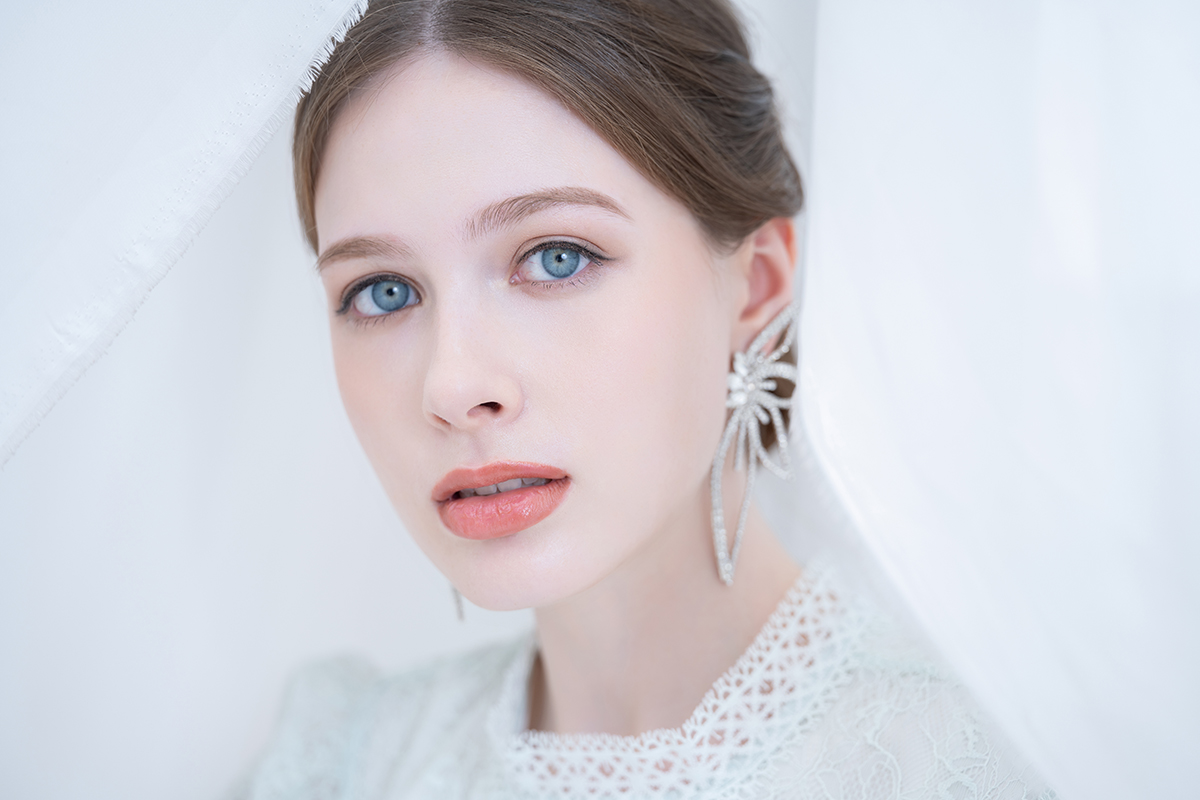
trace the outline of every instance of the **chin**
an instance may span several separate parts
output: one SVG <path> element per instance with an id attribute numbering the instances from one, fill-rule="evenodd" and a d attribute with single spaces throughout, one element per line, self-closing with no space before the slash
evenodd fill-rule
<path id="1" fill-rule="evenodd" d="M 438 547 L 436 553 L 426 549 L 437 567 L 472 604 L 488 610 L 503 611 L 551 606 L 566 600 L 597 584 L 617 568 L 627 548 L 603 532 L 621 529 L 616 521 L 587 524 L 565 520 L 547 520 L 522 531 L 500 538 L 483 541 L 447 541 L 453 536 L 443 528 L 435 534 L 445 547 Z"/>

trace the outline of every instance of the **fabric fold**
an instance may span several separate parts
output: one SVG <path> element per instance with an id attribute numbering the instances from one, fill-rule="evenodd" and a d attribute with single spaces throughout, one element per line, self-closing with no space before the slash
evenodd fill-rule
<path id="1" fill-rule="evenodd" d="M 88 138 L 87 147 L 77 149 L 87 161 L 44 160 L 37 173 L 13 169 L 23 184 L 5 186 L 9 203 L 44 202 L 38 213 L 52 218 L 62 198 L 37 192 L 39 183 L 56 181 L 78 193 L 71 222 L 47 224 L 54 241 L 32 240 L 27 231 L 8 230 L 4 238 L 14 245 L 6 261 L 0 315 L 0 431 L 0 464 L 4 463 L 51 408 L 108 347 L 252 163 L 272 134 L 289 118 L 294 105 L 335 43 L 365 10 L 366 0 L 312 0 L 302 5 L 269 0 L 209 7 L 206 12 L 193 9 L 176 17 L 124 8 L 119 45 L 132 49 L 104 63 L 82 64 L 55 87 L 52 107 L 33 107 L 42 95 L 14 81 L 4 85 L 6 115 L 23 123 L 3 149 L 12 154 L 34 127 L 48 140 L 74 135 Z M 5 32 L 36 55 L 45 45 L 44 28 L 54 24 L 57 49 L 91 37 L 86 9 L 57 8 L 52 22 L 34 11 L 12 12 L 14 28 Z M 156 95 L 140 95 L 146 84 L 129 76 L 135 70 L 156 70 L 167 76 L 155 83 Z M 136 109 L 144 123 L 132 135 L 113 114 L 125 107 Z"/>

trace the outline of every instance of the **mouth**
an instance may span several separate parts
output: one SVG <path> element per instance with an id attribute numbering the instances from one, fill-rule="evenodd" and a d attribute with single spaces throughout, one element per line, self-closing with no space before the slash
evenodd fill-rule
<path id="1" fill-rule="evenodd" d="M 560 505 L 570 485 L 570 478 L 562 469 L 540 464 L 512 462 L 497 462 L 475 469 L 457 469 L 447 474 L 435 487 L 432 498 L 443 522 L 452 533 L 463 538 L 478 540 L 498 538 L 522 531 L 545 519 Z"/>

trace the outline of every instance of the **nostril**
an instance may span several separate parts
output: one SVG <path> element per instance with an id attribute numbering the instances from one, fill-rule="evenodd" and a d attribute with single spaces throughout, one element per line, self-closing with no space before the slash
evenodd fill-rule
<path id="1" fill-rule="evenodd" d="M 468 417 L 480 418 L 478 417 L 498 416 L 503 408 L 501 403 L 494 401 L 491 401 L 478 404 L 472 408 L 468 413 Z"/>

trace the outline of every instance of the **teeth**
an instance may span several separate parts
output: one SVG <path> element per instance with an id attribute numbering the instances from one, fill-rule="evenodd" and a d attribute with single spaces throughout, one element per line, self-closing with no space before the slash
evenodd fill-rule
<path id="1" fill-rule="evenodd" d="M 456 494 L 462 498 L 477 496 L 487 496 L 526 487 L 544 485 L 550 481 L 544 478 L 514 478 L 492 485 L 461 490 Z"/>

